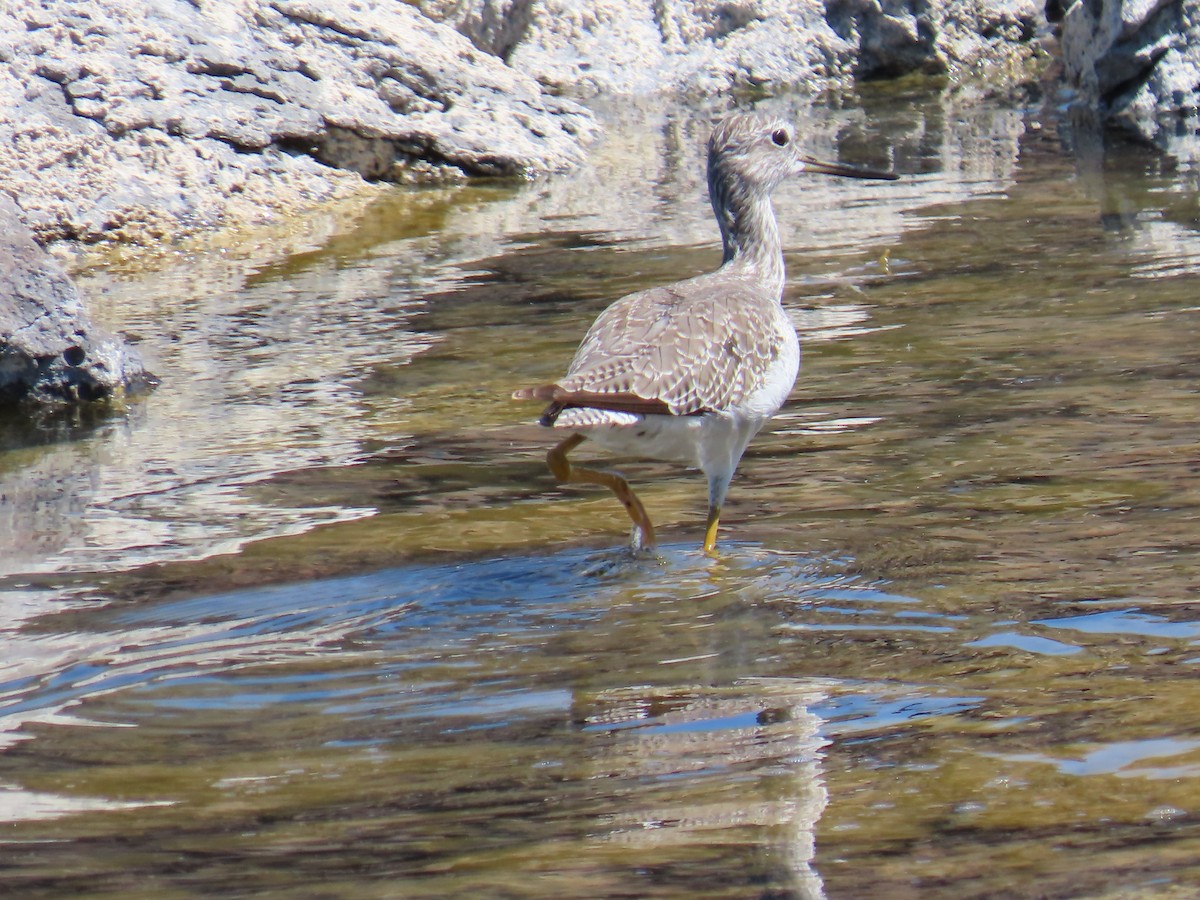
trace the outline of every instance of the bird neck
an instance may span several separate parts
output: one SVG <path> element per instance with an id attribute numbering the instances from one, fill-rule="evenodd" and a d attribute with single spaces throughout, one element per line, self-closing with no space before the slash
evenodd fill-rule
<path id="1" fill-rule="evenodd" d="M 774 296 L 781 297 L 785 278 L 785 272 L 779 230 L 769 196 L 766 191 L 735 178 L 721 177 L 722 173 L 710 171 L 710 195 L 721 232 L 724 251 L 722 268 L 751 276 L 766 290 Z"/>

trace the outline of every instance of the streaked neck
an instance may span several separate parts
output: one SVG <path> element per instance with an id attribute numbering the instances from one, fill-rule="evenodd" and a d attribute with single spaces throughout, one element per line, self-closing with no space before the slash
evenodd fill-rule
<path id="1" fill-rule="evenodd" d="M 768 193 L 763 189 L 749 185 L 743 180 L 710 167 L 709 176 L 710 199 L 721 230 L 724 252 L 722 267 L 752 277 L 771 295 L 781 298 L 785 273 L 779 230 Z"/>

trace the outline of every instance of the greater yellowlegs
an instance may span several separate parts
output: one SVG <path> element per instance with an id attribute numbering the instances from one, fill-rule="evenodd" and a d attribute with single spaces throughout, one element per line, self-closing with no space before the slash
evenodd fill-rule
<path id="1" fill-rule="evenodd" d="M 654 528 L 643 506 L 621 474 L 572 465 L 567 454 L 588 438 L 615 453 L 678 462 L 698 468 L 707 476 L 709 505 L 703 549 L 710 554 L 715 548 L 719 517 L 731 479 L 749 441 L 783 405 L 797 378 L 800 356 L 798 337 L 781 303 L 785 274 L 780 238 L 769 192 L 789 175 L 809 172 L 860 178 L 895 180 L 896 175 L 817 161 L 803 154 L 788 122 L 754 115 L 738 114 L 726 117 L 715 127 L 708 144 L 708 187 L 724 245 L 723 264 L 714 272 L 625 296 L 609 306 L 588 330 L 564 378 L 555 383 L 516 391 L 513 399 L 548 402 L 539 424 L 570 433 L 547 454 L 548 467 L 559 482 L 594 484 L 611 488 L 633 520 L 634 548 L 654 546 Z"/>

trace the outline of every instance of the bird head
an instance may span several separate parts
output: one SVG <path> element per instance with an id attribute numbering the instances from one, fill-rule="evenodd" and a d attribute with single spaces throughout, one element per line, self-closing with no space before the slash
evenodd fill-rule
<path id="1" fill-rule="evenodd" d="M 709 140 L 708 159 L 710 183 L 714 178 L 723 181 L 731 178 L 747 185 L 769 190 L 789 176 L 810 173 L 865 179 L 896 180 L 897 174 L 821 161 L 806 155 L 801 151 L 794 126 L 781 119 L 750 114 L 736 114 L 725 117 L 717 124 Z"/>

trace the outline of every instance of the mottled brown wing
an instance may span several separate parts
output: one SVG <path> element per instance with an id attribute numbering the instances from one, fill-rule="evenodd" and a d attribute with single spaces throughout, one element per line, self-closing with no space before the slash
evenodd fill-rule
<path id="1" fill-rule="evenodd" d="M 566 376 L 557 385 L 564 392 L 584 391 L 595 394 L 624 394 L 665 403 L 671 414 L 680 415 L 726 408 L 740 402 L 760 384 L 769 365 L 781 353 L 780 310 L 776 301 L 742 280 L 718 273 L 634 294 L 615 302 L 597 319 L 582 342 Z"/>

